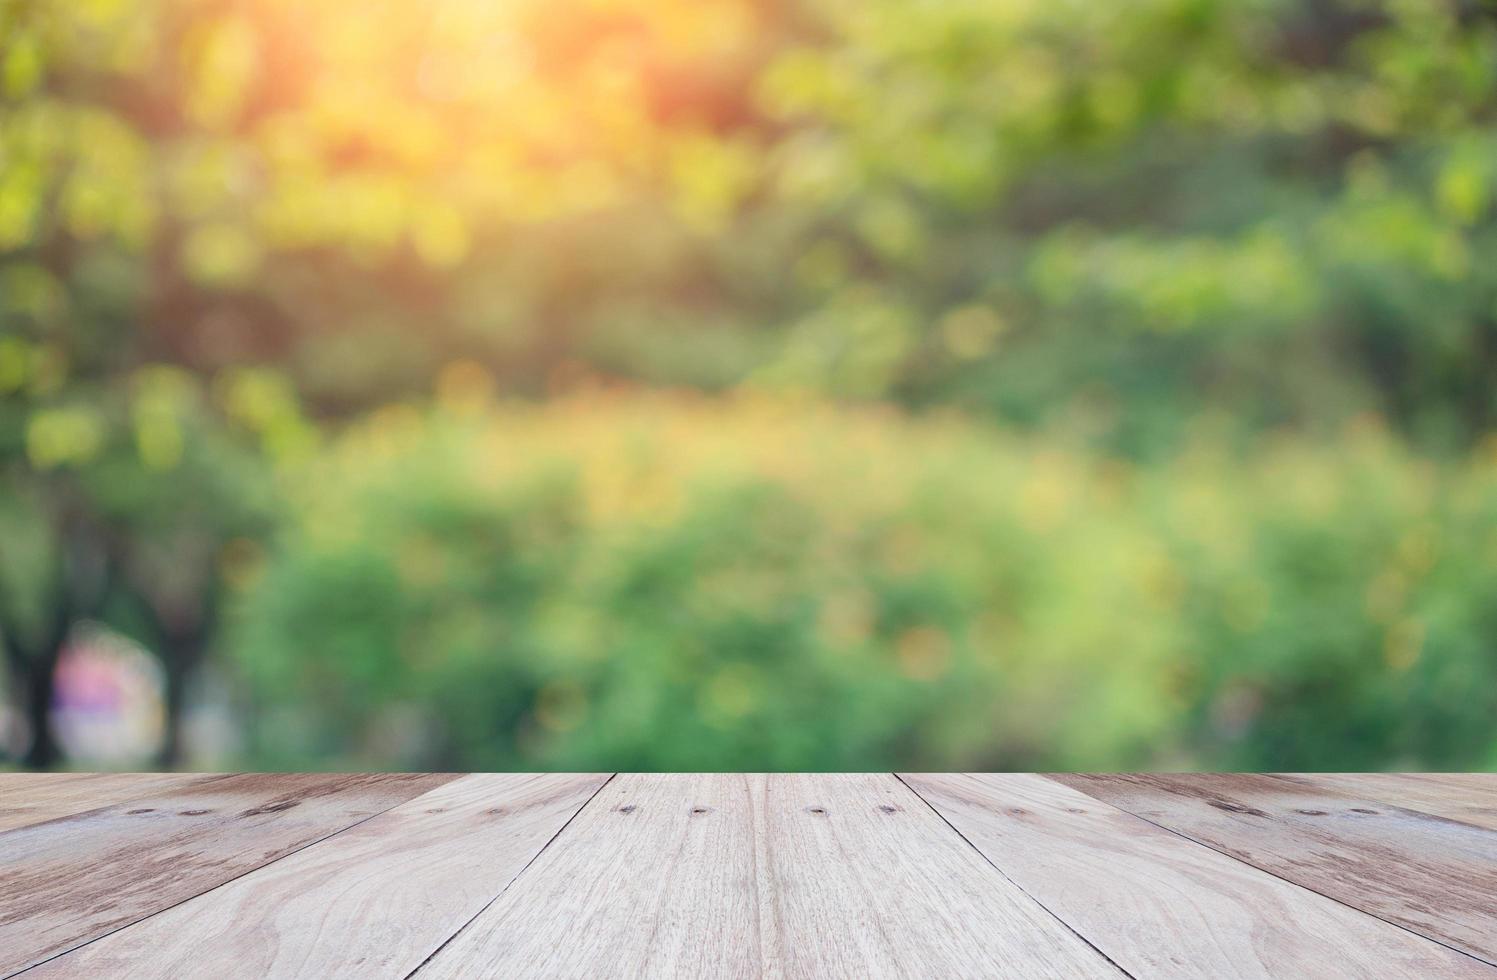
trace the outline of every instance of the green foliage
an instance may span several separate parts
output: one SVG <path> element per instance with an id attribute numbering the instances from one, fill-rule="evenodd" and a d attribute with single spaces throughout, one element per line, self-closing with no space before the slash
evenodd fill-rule
<path id="1" fill-rule="evenodd" d="M 133 277 L 160 315 L 154 347 L 198 368 L 274 361 L 318 407 L 343 413 L 418 392 L 449 359 L 479 358 L 511 389 L 534 394 L 580 370 L 711 388 L 746 384 L 966 407 L 1020 425 L 1085 422 L 1110 448 L 1140 455 L 1178 447 L 1184 414 L 1208 407 L 1242 412 L 1247 426 L 1291 424 L 1325 436 L 1364 410 L 1385 414 L 1421 443 L 1443 452 L 1468 446 L 1495 418 L 1489 379 L 1497 357 L 1493 137 L 1497 23 L 1483 6 L 1448 2 L 1141 0 L 1120 4 L 872 0 L 763 5 L 736 0 L 472 3 L 151 2 L 11 3 L 5 14 L 0 245 L 30 262 L 64 241 L 156 259 Z M 998 329 L 945 328 L 975 310 Z"/>
<path id="2" fill-rule="evenodd" d="M 956 420 L 919 422 L 810 404 L 592 395 L 530 407 L 390 412 L 356 429 L 295 479 L 300 523 L 272 550 L 248 592 L 233 651 L 262 706 L 255 750 L 272 763 L 477 768 L 1000 768 L 1186 766 L 1274 768 L 1491 765 L 1497 758 L 1497 670 L 1481 639 L 1494 628 L 1497 462 L 1441 468 L 1415 462 L 1378 428 L 1350 430 L 1337 457 L 1270 439 L 1243 455 L 1225 453 L 1203 434 L 1169 466 L 1141 469 L 1051 441 L 1041 447 Z"/>
<path id="3" fill-rule="evenodd" d="M 71 622 L 102 617 L 162 655 L 173 691 L 219 636 L 222 586 L 241 598 L 231 646 L 253 692 L 256 763 L 740 767 L 1492 764 L 1491 647 L 1490 431 L 1497 422 L 1497 16 L 1461 0 L 940 0 L 515 0 L 14 0 L 0 5 L 0 615 L 11 682 L 45 715 L 45 677 Z M 594 384 L 636 392 L 601 401 Z"/>

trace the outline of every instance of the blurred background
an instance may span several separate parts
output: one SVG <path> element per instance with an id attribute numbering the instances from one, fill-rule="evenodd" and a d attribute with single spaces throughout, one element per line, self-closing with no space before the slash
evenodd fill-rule
<path id="1" fill-rule="evenodd" d="M 726 769 L 1492 768 L 1497 753 L 1497 15 L 1486 3 L 1448 0 L 7 0 L 0 21 L 0 768 Z"/>

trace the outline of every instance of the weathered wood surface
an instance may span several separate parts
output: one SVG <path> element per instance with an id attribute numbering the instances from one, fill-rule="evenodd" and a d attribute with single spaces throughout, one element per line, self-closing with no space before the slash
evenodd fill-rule
<path id="1" fill-rule="evenodd" d="M 1117 977 L 1115 968 L 993 869 L 890 775 L 624 775 L 616 778 L 564 836 L 513 887 L 426 965 L 421 977 L 589 976 L 604 970 L 626 976 L 934 976 Z"/>
<path id="2" fill-rule="evenodd" d="M 194 784 L 0 833 L 0 974 L 32 965 L 174 905 L 396 805 L 452 778 L 447 776 L 403 775 L 241 774 Z"/>
<path id="3" fill-rule="evenodd" d="M 1328 897 L 1492 963 L 1497 963 L 1497 831 L 1360 795 L 1322 788 L 1313 780 L 1294 782 L 1270 775 L 1238 774 L 1219 776 L 1149 775 L 1057 776 L 1062 781 L 1159 826 Z"/>
<path id="4" fill-rule="evenodd" d="M 0 775 L 0 977 L 261 977 L 770 976 L 1497 977 L 1497 777 L 1481 775 L 736 775 Z"/>
<path id="5" fill-rule="evenodd" d="M 1309 775 L 1280 774 L 1279 778 L 1307 786 L 1333 790 L 1379 802 L 1392 803 L 1497 831 L 1497 780 L 1482 775 L 1450 774 L 1329 773 Z"/>
<path id="6" fill-rule="evenodd" d="M 1266 977 L 1295 975 L 1308 963 L 1334 963 L 1343 974 L 1384 977 L 1497 976 L 1497 972 L 1470 957 L 1409 932 L 1193 842 L 1054 781 L 1030 774 L 970 775 L 905 775 L 905 780 L 1000 869 L 1134 976 L 1187 977 Z"/>
<path id="7" fill-rule="evenodd" d="M 157 774 L 145 773 L 111 774 L 61 773 L 57 774 L 6 774 L 0 777 L 0 832 L 64 817 L 99 807 L 101 799 L 111 804 L 190 784 L 220 778 L 213 775 L 191 774 Z"/>
<path id="8" fill-rule="evenodd" d="M 764 959 L 755 885 L 758 842 L 749 804 L 746 779 L 706 775 L 616 776 L 509 890 L 457 935 L 422 970 L 419 976 L 580 976 L 600 971 L 619 976 L 639 975 L 652 966 L 665 975 L 729 977 L 756 976 Z"/>
<path id="9" fill-rule="evenodd" d="M 465 775 L 329 838 L 120 931 L 47 962 L 27 977 L 177 977 L 406 975 L 491 902 L 606 781 L 606 775 Z"/>

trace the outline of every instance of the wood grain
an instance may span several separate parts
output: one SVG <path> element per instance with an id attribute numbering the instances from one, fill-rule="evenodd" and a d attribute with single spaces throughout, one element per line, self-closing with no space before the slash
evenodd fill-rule
<path id="1" fill-rule="evenodd" d="M 1318 786 L 1363 799 L 1425 812 L 1497 831 L 1497 779 L 1487 775 L 1451 774 L 1326 773 L 1322 774 L 1276 774 L 1280 778 L 1305 786 Z"/>
<path id="2" fill-rule="evenodd" d="M 1374 977 L 1497 977 L 1496 968 L 1186 839 L 1050 779 L 1032 774 L 966 775 L 911 775 L 902 778 L 1004 873 L 1129 972 L 1138 977 L 1284 977 L 1304 974 L 1309 963 L 1335 964 L 1339 975 Z"/>
<path id="3" fill-rule="evenodd" d="M 905 787 L 890 775 L 627 775 L 614 778 L 502 896 L 419 971 L 417 977 L 617 976 L 852 977 L 907 976 L 1117 977 L 1117 969 L 1002 876 Z"/>
<path id="4" fill-rule="evenodd" d="M 264 775 L 244 774 L 190 784 L 165 792 L 0 834 L 0 975 L 22 969 L 194 896 L 450 780 L 451 776 L 392 774 L 348 775 Z"/>
<path id="5" fill-rule="evenodd" d="M 51 977 L 175 978 L 243 976 L 267 977 L 406 976 L 498 895 L 607 779 L 606 775 L 485 775 L 465 776 L 397 806 L 354 827 L 138 923 L 50 961 L 26 974 L 27 980 Z"/>
<path id="6" fill-rule="evenodd" d="M 7 774 L 0 777 L 0 832 L 47 821 L 218 777 L 210 774 L 108 773 L 67 773 L 63 774 Z"/>
<path id="7" fill-rule="evenodd" d="M 60 785 L 67 782 L 89 779 L 98 774 L 89 772 L 8 772 L 0 772 L 0 793 L 9 793 L 13 791 L 27 791 L 39 787 Z"/>
<path id="8" fill-rule="evenodd" d="M 25 818 L 26 812 L 32 808 L 45 808 L 48 797 L 68 793 L 70 786 L 96 779 L 99 774 L 84 772 L 43 773 L 21 772 L 0 772 L 0 821 L 5 821 L 7 813 L 13 813 L 11 826 L 21 826 L 30 821 Z"/>
<path id="9" fill-rule="evenodd" d="M 1060 775 L 1056 779 L 1177 833 L 1322 894 L 1493 963 L 1497 955 L 1497 832 L 1466 823 L 1264 775 L 1114 775 Z"/>

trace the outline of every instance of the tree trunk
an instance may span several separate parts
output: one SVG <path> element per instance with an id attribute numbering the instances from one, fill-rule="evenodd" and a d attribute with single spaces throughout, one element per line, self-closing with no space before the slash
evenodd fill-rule
<path id="1" fill-rule="evenodd" d="M 180 649 L 175 641 L 168 641 L 169 645 L 162 651 L 161 661 L 164 673 L 164 726 L 162 740 L 156 756 L 156 766 L 162 770 L 174 770 L 181 765 L 183 753 L 182 718 L 191 671 L 197 660 L 192 651 Z"/>
<path id="2" fill-rule="evenodd" d="M 31 741 L 21 760 L 24 766 L 36 770 L 52 768 L 62 762 L 62 750 L 52 731 L 50 716 L 55 694 L 57 670 L 62 654 L 76 624 L 100 608 L 108 577 L 107 549 L 99 527 L 65 487 L 53 487 L 52 500 L 60 502 L 53 517 L 58 543 L 58 553 L 48 603 L 48 613 L 43 622 L 27 628 L 8 618 L 0 628 L 5 658 L 23 701 L 22 712 L 30 729 Z"/>
<path id="3" fill-rule="evenodd" d="M 53 611 L 47 628 L 30 645 L 21 639 L 20 630 L 13 624 L 1 636 L 9 674 L 22 701 L 21 710 L 32 740 L 20 759 L 22 766 L 41 771 L 54 767 L 61 761 L 61 752 L 50 725 L 50 713 L 55 695 L 57 666 L 72 629 L 72 616 L 67 603 L 61 602 Z"/>
<path id="4" fill-rule="evenodd" d="M 164 676 L 163 703 L 165 717 L 162 741 L 156 755 L 156 764 L 163 769 L 174 769 L 181 766 L 185 752 L 182 723 L 190 683 L 205 658 L 217 623 L 218 595 L 216 588 L 210 585 L 195 603 L 175 607 L 147 601 L 146 609 L 153 618 L 155 644 Z"/>
<path id="5" fill-rule="evenodd" d="M 25 701 L 23 711 L 31 733 L 31 742 L 22 759 L 23 766 L 35 770 L 48 770 L 60 762 L 60 750 L 51 728 L 50 714 L 55 692 L 56 670 L 62 649 L 58 646 L 36 658 L 29 666 L 23 685 Z"/>

